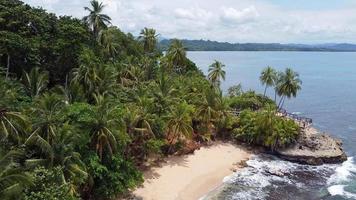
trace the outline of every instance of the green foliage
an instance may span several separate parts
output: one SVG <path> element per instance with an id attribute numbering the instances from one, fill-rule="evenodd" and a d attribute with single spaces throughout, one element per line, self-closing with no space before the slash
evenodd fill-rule
<path id="1" fill-rule="evenodd" d="M 267 109 L 259 112 L 254 112 L 247 110 L 244 111 L 240 114 L 238 124 L 240 126 L 233 131 L 237 139 L 242 140 L 250 144 L 262 145 L 267 147 L 273 151 L 277 148 L 281 148 L 285 147 L 294 142 L 298 136 L 299 132 L 299 127 L 293 120 L 287 119 L 277 116 L 275 111 L 272 107 Z"/>
<path id="2" fill-rule="evenodd" d="M 143 181 L 142 177 L 142 173 L 137 170 L 130 161 L 124 158 L 119 154 L 113 155 L 111 161 L 102 163 L 99 158 L 96 154 L 92 153 L 88 157 L 85 161 L 86 162 L 94 183 L 91 188 L 96 199 L 108 199 L 117 197 L 117 195 L 125 192 L 129 189 L 132 189 Z"/>
<path id="3" fill-rule="evenodd" d="M 243 94 L 242 85 L 240 84 L 236 85 L 235 85 L 228 88 L 228 93 L 229 97 L 232 97 L 230 98 L 239 96 L 242 94 Z"/>
<path id="4" fill-rule="evenodd" d="M 71 188 L 71 184 L 63 181 L 62 175 L 62 171 L 60 167 L 53 168 L 51 169 L 47 169 L 43 167 L 37 167 L 31 174 L 33 178 L 34 185 L 26 190 L 25 193 L 24 200 L 41 200 L 45 199 L 52 200 L 78 200 L 80 199 L 77 195 L 72 192 Z"/>
<path id="5" fill-rule="evenodd" d="M 229 99 L 229 106 L 232 108 L 240 110 L 249 109 L 254 110 L 258 110 L 262 108 L 264 108 L 268 106 L 275 106 L 275 105 L 274 101 L 273 101 L 267 97 L 263 96 L 264 95 L 257 94 L 253 91 L 249 91 L 247 92 L 241 94 L 241 95 L 233 97 Z"/>

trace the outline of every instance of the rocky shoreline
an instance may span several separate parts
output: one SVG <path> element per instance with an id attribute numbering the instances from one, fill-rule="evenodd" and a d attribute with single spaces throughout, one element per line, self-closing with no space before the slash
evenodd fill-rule
<path id="1" fill-rule="evenodd" d="M 321 133 L 317 130 L 315 128 L 309 127 L 301 134 L 296 143 L 286 148 L 282 149 L 277 149 L 276 155 L 282 159 L 303 164 L 316 165 L 341 163 L 347 160 L 347 157 L 342 147 L 342 141 L 334 138 L 324 133 Z"/>

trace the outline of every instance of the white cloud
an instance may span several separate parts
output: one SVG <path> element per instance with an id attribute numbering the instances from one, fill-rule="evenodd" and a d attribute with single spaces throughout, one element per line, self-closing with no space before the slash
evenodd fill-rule
<path id="1" fill-rule="evenodd" d="M 298 42 L 309 43 L 332 42 L 356 42 L 356 4 L 346 7 L 339 7 L 333 10 L 329 9 L 318 10 L 314 9 L 294 9 L 271 3 L 271 1 L 261 0 L 221 0 L 217 1 L 209 0 L 134 0 L 102 0 L 106 7 L 103 11 L 112 18 L 112 23 L 120 28 L 124 31 L 138 34 L 142 28 L 147 27 L 155 28 L 162 36 L 170 38 L 172 37 L 198 39 L 207 39 L 234 42 Z M 76 17 L 82 17 L 86 14 L 82 7 L 89 5 L 89 0 L 25 0 L 26 3 L 35 6 L 41 6 L 60 15 L 72 15 Z"/>
<path id="2" fill-rule="evenodd" d="M 228 23 L 246 23 L 257 20 L 258 17 L 260 16 L 257 10 L 254 6 L 250 6 L 241 10 L 238 10 L 234 8 L 230 7 L 227 8 L 225 7 L 222 8 L 223 13 L 221 17 L 222 19 Z"/>

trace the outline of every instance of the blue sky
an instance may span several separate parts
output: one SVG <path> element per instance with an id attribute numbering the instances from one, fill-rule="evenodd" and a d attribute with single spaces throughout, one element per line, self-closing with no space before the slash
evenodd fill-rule
<path id="1" fill-rule="evenodd" d="M 126 32 L 137 34 L 146 26 L 154 28 L 164 37 L 169 38 L 206 39 L 231 42 L 269 42 L 292 43 L 321 43 L 344 42 L 356 43 L 356 0 L 218 0 L 105 0 L 101 0 L 106 6 L 104 12 L 111 16 L 113 25 L 117 26 Z M 25 2 L 33 6 L 40 6 L 59 15 L 71 15 L 81 18 L 86 14 L 82 7 L 89 5 L 89 0 L 25 0 Z"/>

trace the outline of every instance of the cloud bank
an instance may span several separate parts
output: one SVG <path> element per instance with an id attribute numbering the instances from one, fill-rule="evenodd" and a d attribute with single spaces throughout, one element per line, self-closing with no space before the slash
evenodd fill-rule
<path id="1" fill-rule="evenodd" d="M 305 3 L 298 6 L 286 4 L 279 0 L 221 0 L 217 1 L 209 0 L 139 0 L 101 0 L 106 6 L 104 12 L 113 18 L 112 24 L 127 32 L 137 35 L 143 27 L 154 27 L 163 37 L 169 38 L 206 39 L 231 42 L 266 42 L 299 43 L 356 42 L 356 5 L 353 1 L 343 0 L 336 6 L 334 1 L 327 6 L 329 0 L 315 0 L 308 7 L 308 1 L 301 0 Z M 40 6 L 59 15 L 70 15 L 81 18 L 86 14 L 82 7 L 90 5 L 88 0 L 25 0 L 25 2 L 33 6 Z M 321 5 L 318 10 L 318 1 Z"/>

